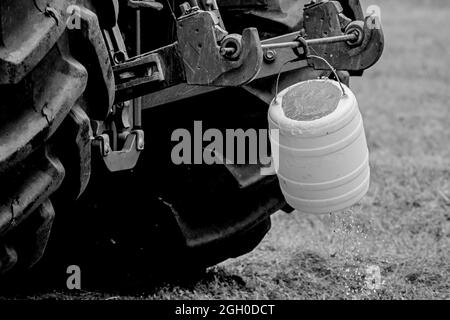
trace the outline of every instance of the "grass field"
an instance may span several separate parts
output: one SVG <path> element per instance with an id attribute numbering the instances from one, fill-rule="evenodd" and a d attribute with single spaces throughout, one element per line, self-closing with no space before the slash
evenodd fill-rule
<path id="1" fill-rule="evenodd" d="M 391 1 L 371 0 L 380 7 L 386 39 L 386 49 L 381 61 L 360 79 L 352 79 L 352 87 L 360 103 L 371 153 L 372 181 L 370 191 L 360 204 L 349 211 L 335 215 L 319 216 L 280 213 L 274 216 L 272 230 L 256 250 L 245 256 L 224 263 L 209 270 L 204 278 L 196 283 L 166 286 L 137 295 L 117 296 L 112 293 L 82 293 L 75 298 L 216 299 L 450 299 L 450 32 L 447 23 L 450 12 L 450 1 L 401 0 Z M 371 290 L 366 286 L 367 270 L 371 267 L 379 268 L 381 275 L 381 287 Z M 63 294 L 61 298 L 74 298 Z"/>

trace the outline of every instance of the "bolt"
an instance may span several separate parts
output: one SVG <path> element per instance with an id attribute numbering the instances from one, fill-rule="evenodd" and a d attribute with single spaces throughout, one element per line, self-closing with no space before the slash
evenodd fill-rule
<path id="1" fill-rule="evenodd" d="M 126 54 L 122 51 L 118 51 L 113 54 L 114 61 L 118 64 L 122 63 L 126 61 Z"/>
<path id="2" fill-rule="evenodd" d="M 185 2 L 183 3 L 179 6 L 181 11 L 182 15 L 186 15 L 191 9 L 191 7 L 189 3 Z"/>
<path id="3" fill-rule="evenodd" d="M 353 29 L 355 30 L 350 30 L 352 31 L 348 34 L 349 36 L 353 35 L 354 37 L 354 39 L 353 40 L 349 40 L 348 39 L 347 44 L 351 46 L 356 46 L 361 44 L 363 40 L 363 33 L 358 29 Z"/>
<path id="4" fill-rule="evenodd" d="M 221 55 L 225 56 L 234 54 L 237 51 L 233 48 L 224 48 L 226 47 L 220 49 L 220 51 Z"/>
<path id="5" fill-rule="evenodd" d="M 271 62 L 275 61 L 276 57 L 277 54 L 275 50 L 269 49 L 264 52 L 264 59 L 267 63 L 271 63 Z"/>

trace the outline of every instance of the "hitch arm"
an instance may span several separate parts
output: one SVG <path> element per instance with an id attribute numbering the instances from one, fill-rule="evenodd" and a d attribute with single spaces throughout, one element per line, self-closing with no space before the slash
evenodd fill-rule
<path id="1" fill-rule="evenodd" d="M 369 16 L 363 20 L 352 21 L 342 15 L 342 8 L 336 0 L 304 6 L 304 25 L 301 31 L 261 41 L 255 28 L 245 29 L 242 35 L 228 34 L 221 26 L 220 20 L 210 11 L 204 11 L 196 7 L 186 11 L 177 21 L 177 41 L 171 45 L 134 58 L 114 68 L 116 79 L 116 103 L 144 95 L 143 109 L 185 98 L 224 87 L 233 87 L 246 85 L 254 80 L 276 75 L 287 61 L 296 59 L 300 62 L 285 67 L 284 72 L 309 66 L 317 70 L 329 70 L 329 66 L 324 62 L 311 56 L 319 56 L 325 59 L 336 69 L 359 73 L 376 63 L 380 57 L 384 46 L 382 27 L 373 23 L 373 17 Z"/>
<path id="2" fill-rule="evenodd" d="M 306 7 L 304 11 L 304 27 L 301 33 L 291 33 L 263 41 L 262 45 L 265 61 L 257 78 L 263 78 L 277 74 L 283 64 L 298 57 L 297 48 L 303 48 L 306 42 L 308 52 L 304 52 L 304 59 L 308 65 L 316 70 L 329 70 L 328 65 L 321 60 L 309 57 L 309 54 L 319 56 L 327 60 L 335 69 L 349 71 L 356 74 L 361 73 L 376 63 L 380 58 L 384 48 L 384 38 L 381 26 L 376 16 L 369 16 L 363 20 L 352 21 L 343 25 L 340 18 L 343 10 L 336 1 L 329 1 Z M 298 66 L 286 66 L 285 72 L 299 67 Z M 322 20 L 328 23 L 317 23 Z"/>

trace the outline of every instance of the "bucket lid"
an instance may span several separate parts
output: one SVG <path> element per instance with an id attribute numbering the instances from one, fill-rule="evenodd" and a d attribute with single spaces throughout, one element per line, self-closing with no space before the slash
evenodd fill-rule
<path id="1" fill-rule="evenodd" d="M 343 85 L 345 92 L 345 96 L 342 92 L 338 82 L 327 79 L 318 79 L 301 82 L 285 89 L 278 94 L 277 98 L 273 100 L 269 109 L 269 121 L 275 124 L 283 132 L 285 131 L 292 135 L 313 136 L 319 136 L 332 133 L 340 129 L 353 119 L 359 111 L 357 102 L 355 96 L 347 86 Z"/>
<path id="2" fill-rule="evenodd" d="M 282 108 L 286 117 L 297 121 L 311 121 L 322 118 L 336 110 L 336 109 L 342 96 L 342 90 L 329 81 L 310 81 L 306 82 L 303 82 L 287 91 L 282 100 Z"/>

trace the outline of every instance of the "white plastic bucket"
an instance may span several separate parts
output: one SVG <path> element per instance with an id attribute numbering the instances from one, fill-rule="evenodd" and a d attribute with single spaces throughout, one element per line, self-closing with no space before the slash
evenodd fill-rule
<path id="1" fill-rule="evenodd" d="M 338 82 L 326 79 L 301 82 L 282 91 L 271 104 L 268 117 L 270 130 L 278 129 L 279 135 L 271 134 L 271 144 L 274 163 L 282 191 L 289 205 L 301 212 L 322 214 L 343 210 L 357 203 L 368 192 L 370 177 L 369 156 L 362 118 L 356 98 L 350 89 L 344 85 L 345 96 Z"/>

